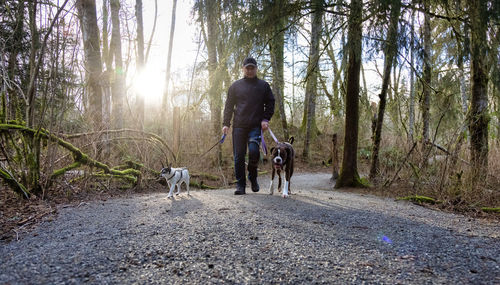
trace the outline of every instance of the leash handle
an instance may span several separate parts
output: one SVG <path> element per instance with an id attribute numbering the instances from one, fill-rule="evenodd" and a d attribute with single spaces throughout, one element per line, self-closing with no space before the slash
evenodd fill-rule
<path id="1" fill-rule="evenodd" d="M 262 129 L 261 130 L 261 145 L 264 156 L 267 156 L 267 147 L 265 143 L 264 137 Z"/>
<path id="2" fill-rule="evenodd" d="M 223 143 L 226 137 L 226 134 L 223 134 L 219 142 L 221 145 Z"/>

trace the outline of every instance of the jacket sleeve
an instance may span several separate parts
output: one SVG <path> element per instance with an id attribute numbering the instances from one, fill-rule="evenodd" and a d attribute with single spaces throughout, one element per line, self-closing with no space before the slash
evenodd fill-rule
<path id="1" fill-rule="evenodd" d="M 234 111 L 235 101 L 235 97 L 233 85 L 232 84 L 228 90 L 228 93 L 225 104 L 223 115 L 223 126 L 230 126 L 230 124 Z"/>
<path id="2" fill-rule="evenodd" d="M 275 99 L 271 89 L 268 83 L 266 83 L 267 87 L 266 89 L 266 93 L 264 99 L 264 110 L 263 119 L 269 121 L 271 121 L 270 120 L 274 113 L 275 103 Z"/>

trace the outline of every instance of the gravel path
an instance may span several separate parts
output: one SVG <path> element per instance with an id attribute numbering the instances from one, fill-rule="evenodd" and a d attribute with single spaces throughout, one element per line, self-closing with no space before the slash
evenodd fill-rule
<path id="1" fill-rule="evenodd" d="M 268 181 L 261 180 L 261 191 L 243 196 L 233 196 L 234 189 L 203 191 L 193 191 L 190 197 L 184 193 L 170 201 L 166 192 L 88 203 L 75 207 L 61 207 L 56 220 L 44 222 L 34 231 L 13 242 L 0 244 L 0 284 L 78 284 L 82 283 L 105 284 L 170 284 L 174 283 L 197 284 L 226 283 L 251 284 L 283 283 L 287 284 L 338 283 L 361 284 L 500 284 L 500 226 L 498 222 L 471 218 L 432 210 L 401 201 L 345 192 L 329 191 L 328 174 L 297 174 L 292 180 L 292 196 L 288 199 L 267 195 Z"/>

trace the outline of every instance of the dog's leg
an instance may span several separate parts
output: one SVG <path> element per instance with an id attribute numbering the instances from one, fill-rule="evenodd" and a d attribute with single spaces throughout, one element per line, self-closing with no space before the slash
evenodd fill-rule
<path id="1" fill-rule="evenodd" d="M 269 194 L 272 195 L 273 195 L 274 189 L 273 185 L 274 183 L 275 174 L 275 170 L 273 166 L 272 172 L 270 185 L 269 190 Z"/>
<path id="2" fill-rule="evenodd" d="M 189 190 L 190 178 L 188 173 L 187 176 L 185 183 L 186 183 L 187 193 L 188 197 L 190 194 L 189 195 Z"/>
<path id="3" fill-rule="evenodd" d="M 180 194 L 181 186 L 182 182 L 178 182 L 176 185 L 177 191 L 176 190 L 175 194 L 178 195 Z"/>
<path id="4" fill-rule="evenodd" d="M 284 197 L 282 198 L 287 198 L 289 195 L 288 189 L 289 185 L 289 181 L 287 181 L 285 180 L 284 184 L 284 188 L 282 196 Z"/>
<path id="5" fill-rule="evenodd" d="M 281 170 L 277 170 L 278 178 L 278 191 L 281 192 L 282 190 L 282 181 L 281 174 Z"/>
<path id="6" fill-rule="evenodd" d="M 176 188 L 176 183 L 173 183 L 172 181 L 170 188 L 169 194 L 168 194 L 167 198 L 171 198 L 173 197 L 173 193 L 175 186 Z"/>
<path id="7" fill-rule="evenodd" d="M 290 170 L 291 169 L 287 168 L 285 174 L 285 183 L 283 193 L 283 197 L 286 198 L 292 193 L 289 192 L 290 176 Z"/>

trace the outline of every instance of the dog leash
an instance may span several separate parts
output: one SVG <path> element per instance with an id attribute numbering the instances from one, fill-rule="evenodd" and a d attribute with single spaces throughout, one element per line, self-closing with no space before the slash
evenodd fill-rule
<path id="1" fill-rule="evenodd" d="M 200 158 L 207 154 L 209 152 L 216 146 L 219 144 L 222 144 L 224 141 L 226 137 L 226 134 L 223 134 L 220 140 L 211 147 L 204 153 L 200 156 Z"/>
<path id="2" fill-rule="evenodd" d="M 265 143 L 264 137 L 262 129 L 261 130 L 261 142 L 262 148 L 264 155 L 267 155 L 267 147 Z M 277 145 L 279 142 L 274 134 L 270 128 L 268 126 L 268 130 L 271 136 L 276 143 Z"/>

